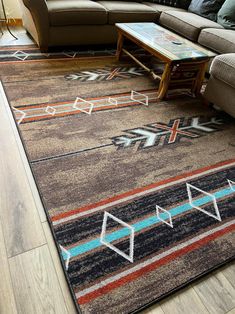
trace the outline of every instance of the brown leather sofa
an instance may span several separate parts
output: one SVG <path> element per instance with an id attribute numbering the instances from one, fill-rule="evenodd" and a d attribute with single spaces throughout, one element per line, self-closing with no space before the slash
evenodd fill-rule
<path id="1" fill-rule="evenodd" d="M 36 41 L 42 51 L 46 51 L 50 47 L 59 46 L 115 43 L 117 39 L 117 33 L 115 27 L 115 23 L 120 22 L 156 22 L 176 32 L 193 41 L 198 42 L 202 45 L 219 53 L 228 53 L 235 52 L 235 31 L 225 29 L 217 23 L 189 12 L 186 9 L 163 5 L 148 1 L 142 2 L 135 1 L 99 0 L 95 1 L 91 0 L 20 0 L 22 4 L 23 18 L 24 26 Z M 191 0 L 183 0 L 184 2 L 189 4 Z"/>

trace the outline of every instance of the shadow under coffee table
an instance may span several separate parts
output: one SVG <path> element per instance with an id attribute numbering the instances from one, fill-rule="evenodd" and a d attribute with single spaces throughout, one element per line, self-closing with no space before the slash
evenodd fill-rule
<path id="1" fill-rule="evenodd" d="M 152 23 L 117 23 L 116 25 L 118 32 L 118 39 L 116 56 L 119 61 L 123 52 L 125 53 L 152 75 L 154 79 L 159 79 L 160 83 L 158 91 L 158 98 L 163 99 L 166 97 L 169 87 L 176 88 L 180 88 L 189 87 L 193 95 L 199 95 L 209 60 L 217 54 L 208 50 L 156 24 Z M 159 76 L 152 70 L 146 66 L 131 53 L 124 48 L 123 47 L 124 39 L 126 38 L 130 40 L 145 50 L 165 63 L 163 74 Z"/>

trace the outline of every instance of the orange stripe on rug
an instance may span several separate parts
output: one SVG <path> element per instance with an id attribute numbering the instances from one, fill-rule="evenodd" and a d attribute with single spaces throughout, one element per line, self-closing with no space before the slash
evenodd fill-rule
<path id="1" fill-rule="evenodd" d="M 52 106 L 65 105 L 69 103 L 73 104 L 73 101 L 69 100 L 67 101 L 60 102 L 54 103 L 46 103 L 24 106 L 18 106 L 14 108 L 24 111 L 25 110 L 33 109 L 42 108 L 49 106 Z M 100 100 L 104 99 L 105 100 L 109 99 L 110 95 L 106 95 L 108 96 L 92 97 L 94 98 L 90 97 L 84 99 L 89 101 L 96 100 Z M 117 94 L 111 95 L 111 97 L 118 97 L 127 96 L 131 94 L 129 93 L 121 93 Z M 156 89 L 149 89 L 145 90 L 141 90 L 140 93 L 149 92 L 156 92 L 157 95 L 157 93 Z"/>
<path id="2" fill-rule="evenodd" d="M 78 213 L 87 211 L 94 208 L 105 205 L 129 196 L 136 194 L 140 192 L 146 191 L 156 187 L 160 187 L 162 185 L 173 182 L 195 175 L 199 174 L 212 169 L 215 169 L 222 166 L 233 164 L 235 161 L 235 159 L 231 159 L 226 161 L 220 162 L 213 165 L 204 167 L 200 169 L 195 170 L 191 172 L 182 174 L 177 176 L 160 181 L 149 185 L 126 192 L 112 197 L 101 201 L 96 203 L 90 204 L 89 205 L 78 208 L 65 213 L 62 213 L 51 218 L 52 221 L 56 221 L 73 215 Z"/>
<path id="3" fill-rule="evenodd" d="M 235 224 L 222 230 L 218 231 L 213 234 L 206 237 L 184 248 L 178 250 L 178 251 L 171 254 L 165 257 L 160 260 L 153 263 L 122 278 L 114 282 L 110 283 L 105 286 L 87 294 L 78 298 L 77 301 L 81 304 L 85 304 L 98 297 L 108 293 L 112 290 L 117 288 L 128 283 L 129 282 L 134 280 L 145 274 L 154 270 L 157 268 L 166 264 L 172 260 L 184 255 L 191 251 L 192 251 L 225 234 L 231 231 L 235 230 Z"/>

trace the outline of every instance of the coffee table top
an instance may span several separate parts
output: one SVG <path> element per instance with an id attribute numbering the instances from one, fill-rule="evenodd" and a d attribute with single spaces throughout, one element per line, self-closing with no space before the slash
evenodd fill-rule
<path id="1" fill-rule="evenodd" d="M 117 23 L 116 26 L 123 31 L 152 49 L 169 59 L 173 61 L 186 60 L 198 60 L 212 57 L 216 56 L 216 53 L 210 51 L 164 28 L 156 24 L 152 23 Z"/>

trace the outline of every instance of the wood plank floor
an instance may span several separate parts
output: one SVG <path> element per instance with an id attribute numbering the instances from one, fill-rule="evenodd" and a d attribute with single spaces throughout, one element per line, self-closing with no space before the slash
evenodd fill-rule
<path id="1" fill-rule="evenodd" d="M 10 110 L 1 85 L 0 86 L 0 268 L 0 314 L 11 314 L 15 313 L 30 314 L 45 314 L 49 313 L 62 314 L 75 314 L 76 312 L 60 263 L 58 255 L 33 178 Z M 181 290 L 141 313 L 147 314 L 198 314 L 202 313 L 225 314 L 235 314 L 235 263 L 230 263 L 186 288 Z M 24 31 L 20 30 L 19 37 L 17 44 L 26 44 L 31 43 Z M 0 44 L 16 44 L 6 33 L 4 40 L 0 37 Z"/>

